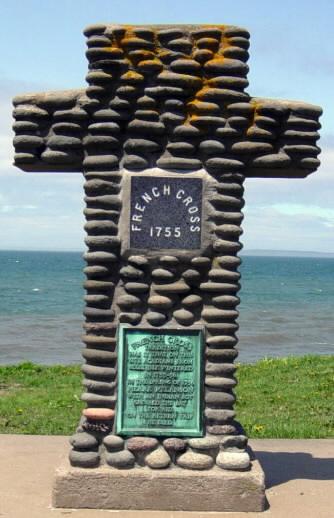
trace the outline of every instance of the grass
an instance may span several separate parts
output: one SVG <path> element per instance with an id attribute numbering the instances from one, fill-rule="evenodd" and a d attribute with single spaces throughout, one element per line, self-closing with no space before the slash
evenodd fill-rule
<path id="1" fill-rule="evenodd" d="M 265 359 L 253 365 L 240 365 L 238 370 L 237 405 L 237 418 L 242 423 L 250 437 L 257 438 L 323 438 L 334 437 L 334 355 L 330 356 L 317 356 L 293 357 L 278 359 Z M 0 433 L 37 434 L 72 434 L 76 428 L 83 405 L 80 400 L 81 388 L 81 374 L 79 366 L 42 366 L 30 363 L 23 363 L 19 365 L 0 367 Z"/>

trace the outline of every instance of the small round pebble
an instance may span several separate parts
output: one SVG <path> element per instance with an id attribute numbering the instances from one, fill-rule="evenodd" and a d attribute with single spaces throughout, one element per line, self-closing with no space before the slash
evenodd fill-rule
<path id="1" fill-rule="evenodd" d="M 129 451 L 127 450 L 117 452 L 109 453 L 106 456 L 106 461 L 109 465 L 118 469 L 126 469 L 133 468 L 135 463 L 135 458 L 133 454 Z"/>
<path id="2" fill-rule="evenodd" d="M 216 463 L 220 468 L 228 470 L 244 470 L 249 468 L 250 464 L 250 458 L 248 452 L 237 452 L 223 451 L 218 454 L 216 459 Z"/>
<path id="3" fill-rule="evenodd" d="M 191 451 L 187 451 L 187 452 L 181 455 L 177 460 L 177 464 L 181 467 L 186 469 L 199 470 L 204 470 L 209 469 L 213 466 L 214 462 L 211 456 L 199 453 L 196 453 Z"/>
<path id="4" fill-rule="evenodd" d="M 176 452 L 174 453 L 180 452 L 184 452 L 186 449 L 186 443 L 184 440 L 177 438 L 168 438 L 163 441 L 163 445 L 167 451 L 168 452 Z"/>
<path id="5" fill-rule="evenodd" d="M 98 452 L 86 451 L 78 451 L 72 450 L 69 455 L 70 464 L 75 467 L 92 468 L 98 466 L 100 461 L 100 457 Z"/>
<path id="6" fill-rule="evenodd" d="M 168 454 L 164 448 L 160 447 L 156 449 L 149 453 L 145 459 L 146 464 L 151 468 L 154 469 L 161 469 L 166 468 L 170 465 L 171 460 Z"/>
<path id="7" fill-rule="evenodd" d="M 73 435 L 70 439 L 70 444 L 77 450 L 89 450 L 97 447 L 98 445 L 98 441 L 95 437 L 94 435 L 84 432 L 80 433 L 77 433 Z"/>
<path id="8" fill-rule="evenodd" d="M 137 453 L 147 453 L 152 450 L 156 448 L 158 445 L 158 440 L 154 438 L 146 437 L 131 437 L 127 442 L 127 448 L 130 452 Z"/>
<path id="9" fill-rule="evenodd" d="M 201 450 L 208 450 L 216 448 L 218 448 L 219 444 L 219 439 L 215 437 L 205 437 L 201 438 L 193 438 L 188 440 L 188 444 L 192 449 Z"/>
<path id="10" fill-rule="evenodd" d="M 114 452 L 123 450 L 124 446 L 124 440 L 120 437 L 119 436 L 110 434 L 104 438 L 103 442 L 107 449 Z"/>

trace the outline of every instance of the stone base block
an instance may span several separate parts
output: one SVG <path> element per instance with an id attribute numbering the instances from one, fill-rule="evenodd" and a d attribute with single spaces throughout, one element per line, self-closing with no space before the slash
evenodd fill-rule
<path id="1" fill-rule="evenodd" d="M 152 470 L 146 467 L 127 470 L 117 470 L 106 466 L 90 469 L 74 468 L 70 466 L 67 461 L 57 470 L 53 490 L 53 506 L 59 508 L 80 508 L 126 510 L 214 511 L 245 512 L 256 512 L 264 510 L 265 498 L 264 473 L 258 461 L 253 460 L 251 470 L 240 472 L 223 470 L 217 467 L 207 471 L 197 471 L 184 470 L 174 466 L 165 470 Z"/>

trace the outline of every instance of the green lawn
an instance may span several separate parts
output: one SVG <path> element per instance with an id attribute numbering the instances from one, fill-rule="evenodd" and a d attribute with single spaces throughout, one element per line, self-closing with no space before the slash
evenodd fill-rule
<path id="1" fill-rule="evenodd" d="M 237 418 L 244 426 L 250 437 L 285 438 L 319 438 L 334 437 L 334 355 L 330 356 L 310 356 L 263 360 L 253 365 L 240 365 L 238 371 L 239 384 L 237 388 Z M 15 366 L 0 366 L 0 433 L 43 434 L 72 434 L 76 428 L 83 405 L 80 401 L 81 387 L 81 375 L 79 366 L 42 366 L 29 363 L 25 363 Z"/>

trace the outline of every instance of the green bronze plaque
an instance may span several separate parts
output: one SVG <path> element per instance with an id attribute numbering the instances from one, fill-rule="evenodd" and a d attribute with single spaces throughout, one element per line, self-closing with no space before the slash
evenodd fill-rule
<path id="1" fill-rule="evenodd" d="M 203 334 L 202 329 L 172 329 L 132 328 L 125 326 L 120 326 L 118 338 L 118 392 L 116 430 L 118 434 L 126 436 L 137 435 L 162 436 L 183 436 L 198 437 L 203 435 L 202 428 L 202 397 L 203 377 L 202 373 L 203 355 Z"/>

